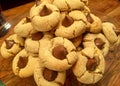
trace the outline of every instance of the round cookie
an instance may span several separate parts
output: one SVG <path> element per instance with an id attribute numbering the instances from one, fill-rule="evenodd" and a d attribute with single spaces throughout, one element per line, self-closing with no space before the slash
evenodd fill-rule
<path id="1" fill-rule="evenodd" d="M 45 67 L 46 67 L 52 70 L 57 71 L 64 71 L 70 68 L 77 60 L 77 56 L 75 51 L 76 49 L 74 45 L 73 46 L 72 42 L 65 38 L 60 37 L 56 37 L 50 40 L 46 39 L 41 40 L 40 43 L 39 56 L 41 60 L 41 61 Z"/>
<path id="2" fill-rule="evenodd" d="M 24 45 L 24 39 L 23 38 L 18 36 L 17 34 L 12 34 L 14 35 L 11 35 L 7 38 L 6 39 L 2 44 L 1 47 L 1 49 L 0 49 L 2 57 L 5 58 L 13 57 L 21 50 Z"/>
<path id="3" fill-rule="evenodd" d="M 52 38 L 54 36 L 49 33 L 48 35 L 48 33 L 38 32 L 37 33 L 31 34 L 31 37 L 26 39 L 25 42 L 25 48 L 28 52 L 36 54 L 38 54 L 40 45 L 39 42 L 41 39 L 48 38 Z"/>
<path id="4" fill-rule="evenodd" d="M 103 25 L 103 29 L 102 30 L 104 34 L 108 40 L 111 44 L 114 44 L 118 39 L 117 35 L 114 30 L 117 28 L 111 23 L 109 22 L 105 22 L 101 25 Z"/>
<path id="5" fill-rule="evenodd" d="M 55 34 L 57 36 L 58 36 L 70 39 L 74 38 L 82 34 L 86 31 L 86 22 L 84 22 L 88 20 L 86 18 L 84 14 L 85 13 L 80 12 L 82 11 L 74 10 L 76 11 L 72 11 L 68 14 L 63 13 L 62 16 L 60 23 L 56 29 Z"/>
<path id="6" fill-rule="evenodd" d="M 14 31 L 16 34 L 22 37 L 27 37 L 31 34 L 37 31 L 35 29 L 34 31 L 32 24 L 31 23 L 31 19 L 27 17 L 25 18 L 24 18 L 15 26 Z"/>
<path id="7" fill-rule="evenodd" d="M 92 47 L 90 46 L 95 47 L 101 51 L 104 56 L 106 56 L 109 50 L 109 48 L 110 46 L 108 41 L 102 33 L 97 34 L 93 34 L 89 33 L 85 35 L 83 39 L 84 43 L 83 41 L 83 45 L 86 49 L 86 47 Z"/>
<path id="8" fill-rule="evenodd" d="M 38 58 L 39 57 L 33 57 L 28 55 L 27 51 L 24 49 L 20 51 L 14 58 L 12 63 L 12 67 L 14 74 L 22 78 L 28 77 L 33 75 L 35 66 L 37 62 Z"/>
<path id="9" fill-rule="evenodd" d="M 73 72 L 79 82 L 86 84 L 93 84 L 98 82 L 103 76 L 103 75 L 105 68 L 105 61 L 103 56 L 101 52 L 97 49 L 93 47 L 88 47 L 82 50 L 83 51 L 79 51 L 77 52 L 78 58 L 78 59 L 76 63 L 73 67 Z"/>
<path id="10" fill-rule="evenodd" d="M 102 30 L 102 22 L 99 17 L 98 17 L 91 13 L 88 13 L 86 17 L 89 24 L 89 28 L 87 28 L 87 31 L 93 33 L 100 33 Z"/>
<path id="11" fill-rule="evenodd" d="M 42 64 L 40 60 L 39 61 L 35 67 L 34 74 L 34 79 L 37 85 L 40 86 L 62 86 L 64 84 L 66 77 L 66 71 L 62 71 L 62 72 L 55 71 L 48 69 Z"/>
<path id="12" fill-rule="evenodd" d="M 31 18 L 32 24 L 35 30 L 40 31 L 49 31 L 53 29 L 58 23 L 60 19 L 60 14 L 59 9 L 55 6 L 51 4 L 47 3 L 41 3 L 40 5 L 32 8 L 30 12 L 30 16 L 32 19 Z"/>
<path id="13" fill-rule="evenodd" d="M 82 1 L 78 0 L 54 0 L 53 2 L 53 6 L 54 5 L 58 7 L 60 11 L 69 11 L 79 9 L 77 10 L 82 10 L 83 9 L 85 5 Z M 74 3 L 73 4 L 73 2 L 74 2 Z"/>

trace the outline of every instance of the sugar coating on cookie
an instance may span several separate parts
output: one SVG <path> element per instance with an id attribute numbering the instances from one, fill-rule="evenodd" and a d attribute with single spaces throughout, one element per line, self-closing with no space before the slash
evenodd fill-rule
<path id="1" fill-rule="evenodd" d="M 31 23 L 31 19 L 29 17 L 25 17 L 27 18 L 24 18 L 15 26 L 14 31 L 16 34 L 22 37 L 27 37 L 31 34 L 37 31 L 35 30 L 34 29 Z"/>
<path id="2" fill-rule="evenodd" d="M 108 41 L 102 33 L 97 34 L 93 34 L 89 33 L 85 35 L 83 39 L 83 45 L 86 49 L 86 47 L 92 47 L 90 46 L 95 47 L 101 51 L 104 56 L 106 56 L 109 51 L 109 49 L 110 45 Z"/>
<path id="3" fill-rule="evenodd" d="M 14 74 L 22 78 L 23 78 L 27 77 L 32 76 L 34 71 L 35 65 L 37 62 L 38 58 L 37 57 L 29 56 L 26 50 L 24 49 L 20 51 L 14 58 L 12 63 L 12 67 Z"/>
<path id="4" fill-rule="evenodd" d="M 41 40 L 40 43 L 39 56 L 42 62 L 45 66 L 46 67 L 53 70 L 58 71 L 64 71 L 68 69 L 76 62 L 77 58 L 76 51 L 75 53 L 76 48 L 75 47 L 68 39 L 60 37 L 56 37 L 50 40 Z"/>
<path id="5" fill-rule="evenodd" d="M 80 11 L 73 11 L 68 14 L 64 14 L 63 12 L 62 17 L 60 23 L 56 29 L 55 34 L 57 36 L 63 37 L 69 39 L 75 38 L 76 37 L 82 34 L 86 31 L 86 24 L 87 23 L 83 22 L 87 20 L 84 14 Z M 78 14 L 75 13 L 79 13 L 79 15 L 82 15 L 80 16 L 78 16 Z"/>
<path id="6" fill-rule="evenodd" d="M 38 6 L 33 8 L 30 12 L 30 16 L 32 19 L 31 18 L 32 24 L 35 30 L 40 31 L 49 31 L 53 29 L 58 23 L 60 19 L 60 14 L 59 9 L 55 6 L 51 4 L 47 3 L 43 3 Z"/>
<path id="7" fill-rule="evenodd" d="M 66 71 L 64 71 L 60 72 L 51 70 L 45 67 L 41 62 L 40 60 L 35 67 L 34 73 L 34 77 L 35 81 L 36 82 L 38 86 L 62 86 L 64 84 L 66 77 Z"/>
<path id="8" fill-rule="evenodd" d="M 24 45 L 24 39 L 23 38 L 18 36 L 17 34 L 14 34 L 12 35 L 7 38 L 6 39 L 2 44 L 1 47 L 0 52 L 1 50 L 1 54 L 3 57 L 4 58 L 14 57 L 22 48 Z"/>
<path id="9" fill-rule="evenodd" d="M 91 84 L 95 83 L 100 80 L 103 76 L 103 75 L 105 68 L 105 61 L 103 56 L 99 50 L 93 47 L 90 47 L 86 48 L 81 51 L 77 52 L 78 58 L 77 62 L 76 63 L 73 67 L 73 72 L 77 78 L 78 81 L 85 84 Z"/>

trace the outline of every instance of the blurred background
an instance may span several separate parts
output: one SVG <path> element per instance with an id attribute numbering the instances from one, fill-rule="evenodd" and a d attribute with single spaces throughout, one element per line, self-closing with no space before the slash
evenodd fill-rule
<path id="1" fill-rule="evenodd" d="M 2 10 L 6 10 L 20 5 L 25 4 L 29 2 L 35 1 L 33 0 L 0 0 L 0 5 L 1 3 Z"/>

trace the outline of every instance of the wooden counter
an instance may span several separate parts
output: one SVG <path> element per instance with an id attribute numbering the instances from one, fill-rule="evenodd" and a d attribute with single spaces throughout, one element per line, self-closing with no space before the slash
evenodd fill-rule
<path id="1" fill-rule="evenodd" d="M 101 18 L 102 21 L 107 21 L 111 22 L 116 25 L 117 28 L 120 28 L 120 0 L 89 0 L 89 6 L 91 10 L 91 12 Z M 81 86 L 120 86 L 120 46 L 113 50 L 115 51 L 109 53 L 105 58 L 106 64 L 106 68 L 104 76 L 99 82 L 93 85 L 85 85 L 81 84 Z M 22 79 L 18 77 L 13 74 L 11 66 L 12 60 L 12 58 L 7 59 L 3 59 L 1 55 L 0 56 L 0 80 L 2 80 L 6 85 L 7 86 L 36 86 L 35 82 L 34 81 L 33 77 L 26 78 Z M 27 16 L 29 12 L 29 9 L 33 6 L 34 2 L 33 2 L 15 8 L 4 11 L 3 13 L 6 18 L 6 20 L 12 24 L 12 26 L 7 35 L 1 38 L 0 39 L 0 46 L 6 37 L 7 37 L 13 33 L 13 29 L 16 24 L 23 18 Z"/>

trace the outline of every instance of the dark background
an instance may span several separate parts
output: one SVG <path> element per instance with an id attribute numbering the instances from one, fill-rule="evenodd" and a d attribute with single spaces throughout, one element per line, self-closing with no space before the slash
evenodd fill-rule
<path id="1" fill-rule="evenodd" d="M 33 0 L 0 0 L 0 5 L 1 3 L 2 10 L 6 10 L 20 5 L 25 4 L 29 2 L 35 1 Z"/>

